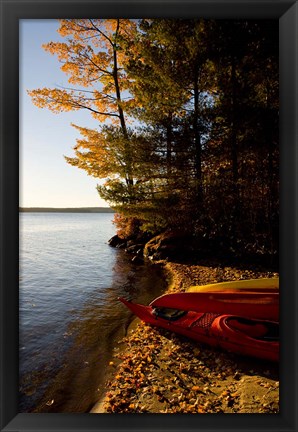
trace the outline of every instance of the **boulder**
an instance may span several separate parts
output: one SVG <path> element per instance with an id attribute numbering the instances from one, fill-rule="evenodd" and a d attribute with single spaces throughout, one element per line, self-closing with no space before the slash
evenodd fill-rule
<path id="1" fill-rule="evenodd" d="M 120 243 L 116 245 L 116 248 L 121 249 L 127 248 L 126 247 L 127 245 L 125 241 L 124 243 L 122 239 L 122 243 Z"/>
<path id="2" fill-rule="evenodd" d="M 191 237 L 184 234 L 180 232 L 165 232 L 153 238 L 148 242 L 146 244 L 144 248 L 144 256 L 149 258 L 152 260 L 173 259 L 178 258 L 182 258 L 189 254 L 193 251 L 193 241 Z"/>
<path id="3" fill-rule="evenodd" d="M 134 241 L 131 239 L 130 238 L 127 242 L 127 247 L 129 248 L 135 245 L 135 241 Z"/>
<path id="4" fill-rule="evenodd" d="M 126 252 L 134 254 L 141 255 L 144 248 L 144 245 L 142 244 L 135 244 L 128 246 L 128 243 L 127 245 Z"/>
<path id="5" fill-rule="evenodd" d="M 143 264 L 144 262 L 143 258 L 139 256 L 137 256 L 137 255 L 133 257 L 131 261 L 135 264 Z"/>
<path id="6" fill-rule="evenodd" d="M 126 241 L 122 239 L 117 235 L 114 235 L 108 242 L 108 244 L 112 247 L 120 247 L 121 244 L 121 247 L 125 247 L 126 245 Z"/>

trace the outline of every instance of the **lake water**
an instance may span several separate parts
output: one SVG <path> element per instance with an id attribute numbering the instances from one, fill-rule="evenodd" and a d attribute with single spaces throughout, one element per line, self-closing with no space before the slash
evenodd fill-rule
<path id="1" fill-rule="evenodd" d="M 120 295 L 138 302 L 147 303 L 162 292 L 165 286 L 160 270 L 155 266 L 148 264 L 136 265 L 131 262 L 131 256 L 120 250 L 111 247 L 106 243 L 115 233 L 112 213 L 20 213 L 20 267 L 19 312 L 20 325 L 19 338 L 19 373 L 20 389 L 19 412 L 88 412 L 101 395 L 106 369 L 117 340 L 123 337 L 133 317 L 117 299 Z"/>

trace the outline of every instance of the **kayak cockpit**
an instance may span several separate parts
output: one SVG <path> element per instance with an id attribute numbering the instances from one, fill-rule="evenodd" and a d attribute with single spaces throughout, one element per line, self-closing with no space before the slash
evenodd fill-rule
<path id="1" fill-rule="evenodd" d="M 187 314 L 187 311 L 180 310 L 176 309 L 168 308 L 153 308 L 152 313 L 156 318 L 161 318 L 170 321 L 175 321 L 179 319 Z"/>
<path id="2" fill-rule="evenodd" d="M 235 331 L 243 333 L 247 336 L 254 339 L 266 341 L 279 341 L 279 324 L 275 322 L 263 321 L 244 318 L 238 317 L 229 317 L 226 321 L 227 326 Z"/>

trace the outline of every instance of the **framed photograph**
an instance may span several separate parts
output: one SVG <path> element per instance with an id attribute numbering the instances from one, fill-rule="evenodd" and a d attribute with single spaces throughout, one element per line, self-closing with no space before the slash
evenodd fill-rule
<path id="1" fill-rule="evenodd" d="M 0 0 L 1 4 L 1 327 L 1 431 L 43 430 L 162 431 L 212 430 L 297 431 L 297 367 L 297 98 L 298 6 L 296 1 L 200 1 L 72 1 L 22 1 Z"/>

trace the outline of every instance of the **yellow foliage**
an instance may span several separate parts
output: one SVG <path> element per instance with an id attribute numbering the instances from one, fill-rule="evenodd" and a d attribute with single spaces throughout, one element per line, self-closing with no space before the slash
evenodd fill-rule
<path id="1" fill-rule="evenodd" d="M 47 108 L 54 112 L 60 112 L 65 111 L 76 110 L 80 108 L 78 104 L 77 99 L 73 91 L 69 91 L 58 89 L 54 89 L 45 88 L 29 91 L 27 92 L 31 97 L 34 104 L 40 108 Z"/>
<path id="2" fill-rule="evenodd" d="M 43 45 L 44 49 L 52 55 L 56 55 L 61 65 L 61 70 L 68 75 L 68 82 L 72 85 L 88 89 L 81 91 L 75 88 L 67 89 L 48 88 L 36 89 L 28 92 L 34 104 L 41 108 L 47 108 L 56 113 L 81 109 L 87 109 L 91 111 L 93 117 L 100 122 L 105 122 L 108 117 L 112 124 L 119 124 L 119 110 L 124 110 L 126 105 L 121 103 L 119 95 L 116 91 L 117 85 L 121 93 L 129 88 L 129 81 L 123 71 L 123 63 L 125 59 L 124 51 L 118 50 L 118 35 L 132 35 L 136 28 L 136 24 L 133 20 L 123 19 L 61 19 L 59 31 L 60 35 L 67 38 L 67 42 L 50 42 Z"/>

